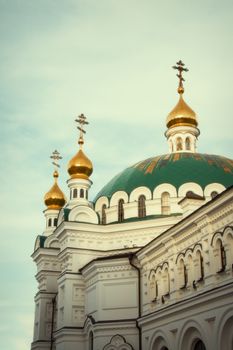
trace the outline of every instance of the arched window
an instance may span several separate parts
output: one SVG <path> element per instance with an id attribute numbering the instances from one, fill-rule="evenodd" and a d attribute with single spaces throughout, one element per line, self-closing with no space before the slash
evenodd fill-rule
<path id="1" fill-rule="evenodd" d="M 219 238 L 216 243 L 218 251 L 219 261 L 219 267 L 220 269 L 216 272 L 221 272 L 225 270 L 226 264 L 226 253 L 223 245 L 221 240 Z"/>
<path id="2" fill-rule="evenodd" d="M 94 339 L 92 330 L 89 334 L 89 350 L 94 350 Z"/>
<path id="3" fill-rule="evenodd" d="M 191 255 L 189 255 L 188 258 L 188 269 L 187 274 L 188 278 L 189 286 L 192 282 L 193 284 L 194 279 L 194 275 L 193 260 Z"/>
<path id="4" fill-rule="evenodd" d="M 176 149 L 177 151 L 181 151 L 183 148 L 182 142 L 182 138 L 180 137 L 179 136 L 176 140 Z"/>
<path id="5" fill-rule="evenodd" d="M 163 293 L 164 295 L 168 295 L 170 292 L 170 278 L 168 270 L 168 268 L 165 268 L 164 272 L 163 281 Z"/>
<path id="6" fill-rule="evenodd" d="M 76 187 L 73 191 L 73 198 L 77 198 L 77 192 L 78 194 Z"/>
<path id="7" fill-rule="evenodd" d="M 218 194 L 218 192 L 216 191 L 212 191 L 211 193 L 211 197 L 212 199 L 216 197 Z"/>
<path id="8" fill-rule="evenodd" d="M 193 348 L 191 349 L 196 350 L 206 350 L 206 348 L 203 342 L 199 339 L 200 340 L 196 340 Z"/>
<path id="9" fill-rule="evenodd" d="M 124 200 L 122 199 L 120 199 L 118 203 L 118 220 L 119 222 L 123 222 L 124 218 L 124 207 L 123 209 Z"/>
<path id="10" fill-rule="evenodd" d="M 188 278 L 187 269 L 183 259 L 181 259 L 179 263 L 179 278 L 180 276 L 179 281 L 180 279 L 179 283 L 180 289 L 182 289 L 186 287 L 187 286 Z"/>
<path id="11" fill-rule="evenodd" d="M 196 274 L 196 280 L 198 281 L 202 281 L 204 278 L 204 264 L 202 255 L 200 251 L 197 251 L 196 255 L 197 259 L 197 263 L 196 267 L 197 265 Z"/>
<path id="12" fill-rule="evenodd" d="M 226 258 L 228 265 L 228 266 L 232 266 L 233 268 L 233 232 L 231 231 L 229 231 L 226 238 L 226 250 L 225 248 L 226 254 Z"/>
<path id="13" fill-rule="evenodd" d="M 58 220 L 56 217 L 54 220 L 54 225 L 56 228 Z"/>
<path id="14" fill-rule="evenodd" d="M 145 201 L 146 199 L 144 195 L 140 195 L 138 199 L 138 217 L 141 218 L 145 217 L 146 215 L 146 210 Z"/>
<path id="15" fill-rule="evenodd" d="M 163 194 L 162 192 L 161 199 L 161 211 L 162 215 L 169 215 L 170 213 L 170 194 L 168 192 L 164 192 Z"/>
<path id="16" fill-rule="evenodd" d="M 80 189 L 80 198 L 84 198 L 84 189 Z"/>
<path id="17" fill-rule="evenodd" d="M 153 275 L 150 280 L 150 285 L 149 283 L 150 288 L 149 293 L 151 302 L 156 301 L 156 300 L 158 296 L 158 285 L 155 275 Z"/>
<path id="18" fill-rule="evenodd" d="M 101 214 L 102 220 L 102 224 L 105 225 L 106 223 L 106 206 L 107 208 L 106 204 L 103 204 L 102 207 L 102 216 Z"/>
<path id="19" fill-rule="evenodd" d="M 49 218 L 48 223 L 48 227 L 51 227 L 52 225 L 52 220 L 53 219 Z"/>
<path id="20" fill-rule="evenodd" d="M 185 141 L 185 144 L 186 150 L 190 150 L 191 148 L 191 142 L 189 137 L 187 137 Z"/>

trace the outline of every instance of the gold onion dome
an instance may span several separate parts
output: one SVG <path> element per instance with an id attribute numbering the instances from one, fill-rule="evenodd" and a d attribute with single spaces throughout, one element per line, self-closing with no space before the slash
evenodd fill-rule
<path id="1" fill-rule="evenodd" d="M 62 208 L 66 202 L 65 196 L 59 187 L 57 183 L 57 179 L 59 175 L 57 171 L 55 170 L 53 174 L 54 180 L 54 184 L 49 191 L 45 194 L 44 198 L 44 202 L 48 209 L 58 209 L 58 210 Z"/>
<path id="2" fill-rule="evenodd" d="M 68 173 L 70 174 L 71 178 L 75 178 L 88 179 L 90 175 L 91 175 L 93 171 L 93 167 L 92 163 L 82 150 L 81 148 L 74 157 L 69 161 L 68 166 Z"/>
<path id="3" fill-rule="evenodd" d="M 75 121 L 80 125 L 76 128 L 78 128 L 80 132 L 78 143 L 80 147 L 80 148 L 76 155 L 69 161 L 68 166 L 68 172 L 72 178 L 88 179 L 91 174 L 92 174 L 93 170 L 93 166 L 91 161 L 85 154 L 82 150 L 82 147 L 84 143 L 83 134 L 87 132 L 83 129 L 84 126 L 88 124 L 87 119 L 84 115 L 85 114 L 81 114 Z"/>
<path id="4" fill-rule="evenodd" d="M 197 127 L 198 125 L 196 114 L 187 104 L 184 100 L 182 94 L 183 93 L 180 93 L 180 97 L 178 102 L 177 104 L 167 117 L 166 124 L 168 128 L 176 126 L 192 126 Z"/>
<path id="5" fill-rule="evenodd" d="M 181 61 L 177 62 L 177 66 L 173 66 L 173 68 L 178 70 L 180 74 L 176 74 L 179 79 L 179 85 L 177 90 L 180 96 L 177 104 L 169 114 L 167 117 L 166 124 L 168 128 L 178 126 L 188 126 L 197 127 L 198 125 L 197 117 L 195 112 L 190 108 L 184 100 L 183 97 L 184 90 L 183 83 L 184 80 L 182 74 L 183 71 L 188 71 L 188 69 L 184 67 L 184 63 L 180 60 Z"/>

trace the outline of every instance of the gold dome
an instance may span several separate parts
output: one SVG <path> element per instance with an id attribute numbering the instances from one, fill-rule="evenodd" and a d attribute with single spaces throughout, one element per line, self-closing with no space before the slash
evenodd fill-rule
<path id="1" fill-rule="evenodd" d="M 75 156 L 69 161 L 68 166 L 68 173 L 70 174 L 71 178 L 75 178 L 88 179 L 90 175 L 91 175 L 93 171 L 93 167 L 92 163 L 80 148 L 79 150 Z"/>
<path id="2" fill-rule="evenodd" d="M 176 126 L 192 126 L 197 127 L 198 124 L 196 115 L 194 111 L 190 108 L 184 100 L 181 91 L 179 100 L 177 104 L 167 117 L 166 124 L 168 128 Z"/>
<path id="3" fill-rule="evenodd" d="M 57 179 L 59 175 L 57 171 L 55 169 L 53 176 L 55 180 L 54 184 L 49 191 L 45 194 L 44 198 L 44 202 L 48 209 L 58 209 L 58 210 L 62 208 L 66 202 L 65 196 L 59 187 L 57 183 Z"/>

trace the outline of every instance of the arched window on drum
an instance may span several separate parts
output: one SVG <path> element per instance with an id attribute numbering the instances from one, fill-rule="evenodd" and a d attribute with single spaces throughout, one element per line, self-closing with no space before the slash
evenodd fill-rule
<path id="1" fill-rule="evenodd" d="M 146 215 L 146 207 L 145 203 L 146 199 L 144 195 L 140 195 L 138 199 L 138 217 L 141 218 L 145 217 Z"/>
<path id="2" fill-rule="evenodd" d="M 124 218 L 124 209 L 123 204 L 124 206 L 124 200 L 122 199 L 120 199 L 118 203 L 118 222 L 123 222 Z"/>
<path id="3" fill-rule="evenodd" d="M 107 208 L 106 204 L 103 204 L 102 207 L 102 211 L 101 209 L 102 213 L 102 216 L 101 214 L 102 220 L 102 224 L 105 225 L 106 223 L 106 208 Z"/>
<path id="4" fill-rule="evenodd" d="M 189 137 L 187 137 L 185 141 L 185 146 L 186 150 L 191 150 L 191 142 Z"/>
<path id="5" fill-rule="evenodd" d="M 73 198 L 77 198 L 78 192 L 76 188 L 73 190 Z"/>
<path id="6" fill-rule="evenodd" d="M 170 215 L 171 210 L 170 209 L 170 194 L 168 192 L 164 192 L 163 194 L 162 192 L 161 199 L 161 214 L 164 215 Z"/>
<path id="7" fill-rule="evenodd" d="M 183 150 L 182 139 L 183 138 L 179 137 L 176 139 L 176 150 L 178 151 L 182 151 Z"/>

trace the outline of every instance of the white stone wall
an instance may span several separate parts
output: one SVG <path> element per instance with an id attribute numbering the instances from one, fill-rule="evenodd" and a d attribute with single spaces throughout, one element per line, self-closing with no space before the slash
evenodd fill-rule
<path id="1" fill-rule="evenodd" d="M 177 350 L 193 349 L 194 344 L 197 339 L 202 340 L 207 349 L 220 350 L 231 350 L 233 338 L 233 306 L 232 302 L 233 288 L 233 253 L 233 190 L 226 192 L 225 196 L 218 198 L 207 206 L 201 208 L 191 216 L 182 221 L 159 237 L 153 242 L 139 251 L 137 255 L 142 267 L 141 275 L 143 314 L 139 322 L 143 336 L 143 349 L 154 350 L 165 348 Z M 222 267 L 221 252 L 218 244 L 221 240 L 225 256 L 222 261 L 226 264 Z M 186 267 L 186 279 L 185 281 L 181 260 Z M 202 255 L 203 263 L 199 262 Z M 169 275 L 169 284 L 166 282 Z"/>
<path id="2" fill-rule="evenodd" d="M 55 322 L 53 336 L 55 350 L 85 350 L 89 349 L 91 331 L 93 334 L 94 350 L 131 349 L 139 350 L 139 331 L 137 321 L 142 333 L 142 350 L 161 350 L 165 347 L 174 350 L 191 350 L 195 341 L 200 338 L 208 350 L 231 350 L 232 338 L 233 314 L 232 300 L 233 290 L 232 274 L 233 254 L 233 188 L 229 190 L 181 221 L 176 217 L 169 217 L 145 221 L 107 225 L 99 225 L 84 223 L 64 222 L 45 240 L 45 248 L 36 247 L 33 258 L 37 265 L 37 276 L 39 291 L 34 299 L 36 304 L 33 350 L 50 349 L 52 313 L 52 299 L 56 296 Z M 140 269 L 141 309 L 139 309 L 139 282 L 137 269 L 130 264 L 128 252 L 136 252 L 140 246 L 144 246 L 135 255 L 134 261 Z M 222 270 L 220 250 L 221 245 L 224 249 L 225 266 Z M 186 279 L 182 267 L 186 265 Z M 200 253 L 203 261 L 201 270 Z"/>

